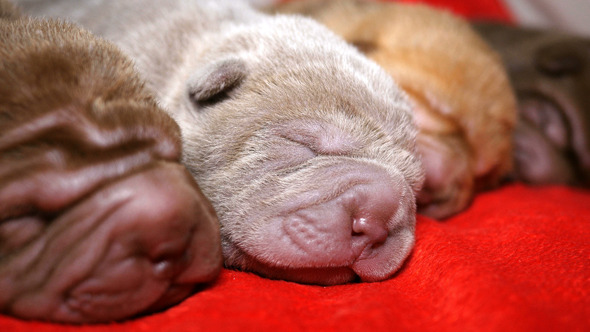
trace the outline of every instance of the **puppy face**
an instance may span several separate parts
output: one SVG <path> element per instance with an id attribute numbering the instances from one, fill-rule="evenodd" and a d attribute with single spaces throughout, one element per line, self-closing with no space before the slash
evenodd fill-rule
<path id="1" fill-rule="evenodd" d="M 515 120 L 515 101 L 505 74 L 498 58 L 463 20 L 446 13 L 420 6 L 354 1 L 298 1 L 279 7 L 280 11 L 304 13 L 316 19 L 343 37 L 384 68 L 401 86 L 408 94 L 414 107 L 415 120 L 419 130 L 418 147 L 426 172 L 426 182 L 418 197 L 419 212 L 435 218 L 447 217 L 466 208 L 476 190 L 492 187 L 511 169 L 511 135 Z"/>
<path id="2" fill-rule="evenodd" d="M 515 164 L 514 177 L 519 180 L 537 184 L 559 183 L 586 186 L 590 186 L 590 100 L 586 92 L 590 86 L 590 40 L 556 32 L 536 30 L 481 23 L 476 27 L 501 54 L 505 62 L 518 97 L 520 117 L 518 127 L 514 135 L 515 147 L 514 160 Z"/>
<path id="3" fill-rule="evenodd" d="M 414 243 L 415 195 L 422 182 L 422 171 L 414 152 L 415 134 L 408 102 L 386 74 L 345 43 L 311 20 L 277 17 L 249 28 L 236 30 L 208 48 L 206 55 L 190 67 L 199 69 L 188 76 L 186 90 L 180 92 L 177 118 L 182 128 L 186 146 L 184 160 L 215 207 L 221 222 L 222 245 L 227 266 L 254 271 L 266 276 L 307 283 L 334 284 L 355 280 L 374 281 L 390 277 L 400 266 Z M 303 37 L 293 32 L 298 30 L 310 32 Z"/>
<path id="4" fill-rule="evenodd" d="M 213 279 L 222 267 L 217 220 L 213 210 L 186 169 L 178 163 L 181 153 L 180 130 L 172 119 L 159 108 L 143 87 L 129 60 L 110 44 L 73 25 L 60 22 L 13 18 L 0 21 L 0 193 L 0 312 L 19 317 L 73 323 L 108 322 L 167 307 L 190 295 L 195 284 Z"/>

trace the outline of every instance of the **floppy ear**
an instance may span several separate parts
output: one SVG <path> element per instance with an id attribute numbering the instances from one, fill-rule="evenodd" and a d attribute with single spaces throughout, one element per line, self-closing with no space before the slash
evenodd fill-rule
<path id="1" fill-rule="evenodd" d="M 188 95 L 193 102 L 198 105 L 204 105 L 214 103 L 227 97 L 227 93 L 241 83 L 246 76 L 247 72 L 245 61 L 238 59 L 224 59 L 209 64 L 201 68 L 191 75 L 187 83 Z"/>

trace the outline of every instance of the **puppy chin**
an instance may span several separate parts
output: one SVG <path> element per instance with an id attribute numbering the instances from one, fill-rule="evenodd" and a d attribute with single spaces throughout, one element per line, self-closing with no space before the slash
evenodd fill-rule
<path id="1" fill-rule="evenodd" d="M 263 262 L 245 253 L 234 245 L 228 243 L 223 240 L 223 251 L 225 258 L 225 264 L 227 268 L 253 272 L 269 279 L 284 280 L 306 284 L 324 285 L 325 286 L 343 284 L 360 280 L 350 267 L 283 267 Z"/>

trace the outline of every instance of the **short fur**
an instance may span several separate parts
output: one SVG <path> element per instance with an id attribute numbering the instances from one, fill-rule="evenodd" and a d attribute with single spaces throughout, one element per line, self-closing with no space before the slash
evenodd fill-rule
<path id="1" fill-rule="evenodd" d="M 226 266 L 255 271 L 266 276 L 311 283 L 332 284 L 354 280 L 375 281 L 391 277 L 409 254 L 414 242 L 415 196 L 423 181 L 421 167 L 415 155 L 415 134 L 410 107 L 404 94 L 380 68 L 326 29 L 309 19 L 286 16 L 273 17 L 255 11 L 238 1 L 117 1 L 84 4 L 84 9 L 70 1 L 56 1 L 29 8 L 35 12 L 70 17 L 116 43 L 135 59 L 138 68 L 162 104 L 181 126 L 185 148 L 184 161 L 212 202 L 220 219 Z"/>
<path id="2" fill-rule="evenodd" d="M 476 28 L 502 56 L 518 98 L 520 118 L 514 137 L 515 146 L 514 155 L 515 169 L 512 178 L 534 184 L 563 184 L 590 187 L 590 96 L 590 39 L 557 31 L 529 29 L 492 23 L 478 23 Z"/>
<path id="3" fill-rule="evenodd" d="M 415 119 L 419 129 L 418 144 L 426 171 L 426 181 L 418 200 L 419 212 L 435 218 L 444 218 L 466 209 L 475 191 L 495 186 L 511 169 L 511 136 L 515 121 L 516 110 L 514 97 L 504 69 L 498 57 L 473 30 L 466 21 L 447 12 L 421 5 L 352 0 L 327 1 L 322 0 L 288 2 L 272 9 L 284 13 L 299 13 L 316 19 L 357 47 L 386 70 L 409 95 L 414 105 Z"/>
<path id="4" fill-rule="evenodd" d="M 74 323 L 108 322 L 167 307 L 191 294 L 195 284 L 215 279 L 222 265 L 217 220 L 212 208 L 180 161 L 181 153 L 180 130 L 173 120 L 158 106 L 139 78 L 130 60 L 113 45 L 74 25 L 58 21 L 21 18 L 9 3 L 0 1 L 0 175 L 0 312 L 22 318 Z"/>

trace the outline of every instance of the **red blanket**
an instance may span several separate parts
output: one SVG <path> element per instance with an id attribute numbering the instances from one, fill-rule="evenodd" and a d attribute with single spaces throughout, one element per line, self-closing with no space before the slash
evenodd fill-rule
<path id="1" fill-rule="evenodd" d="M 287 331 L 291 330 L 366 331 L 398 330 L 417 331 L 590 331 L 590 192 L 560 186 L 534 188 L 516 184 L 478 195 L 469 210 L 442 223 L 419 216 L 416 230 L 417 242 L 412 255 L 399 273 L 388 281 L 327 287 L 313 286 L 265 279 L 252 274 L 225 270 L 217 281 L 176 306 L 164 312 L 122 323 L 94 326 L 65 326 L 35 322 L 26 322 L 0 315 L 0 331 L 217 331 Z M 447 5 L 454 11 L 463 15 L 509 20 L 507 12 L 496 0 L 475 1 L 431 0 L 438 5 Z"/>
<path id="2" fill-rule="evenodd" d="M 224 270 L 219 280 L 178 305 L 164 312 L 123 323 L 99 326 L 70 327 L 34 322 L 25 322 L 0 316 L 0 331 L 104 331 L 234 331 L 241 330 L 272 331 L 306 330 L 377 331 L 390 330 L 421 331 L 590 331 L 590 192 L 563 187 L 532 188 L 516 184 L 479 195 L 467 211 L 442 223 L 423 217 L 418 218 L 416 247 L 408 262 L 395 277 L 385 282 L 353 284 L 327 287 L 303 285 L 282 281 L 268 280 L 249 273 Z"/>

